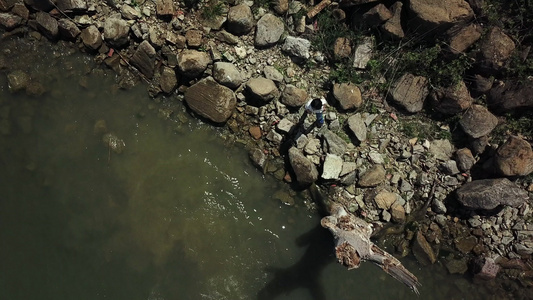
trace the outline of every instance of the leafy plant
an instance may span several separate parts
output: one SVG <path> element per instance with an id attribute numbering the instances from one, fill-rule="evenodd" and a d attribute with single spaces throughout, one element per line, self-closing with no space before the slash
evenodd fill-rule
<path id="1" fill-rule="evenodd" d="M 212 0 L 206 5 L 202 8 L 201 16 L 205 19 L 208 20 L 212 20 L 219 16 L 223 15 L 224 11 L 224 2 L 220 2 L 216 0 Z"/>

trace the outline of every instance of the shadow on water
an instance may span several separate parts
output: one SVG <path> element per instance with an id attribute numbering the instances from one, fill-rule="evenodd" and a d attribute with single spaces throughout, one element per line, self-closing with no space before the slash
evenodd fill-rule
<path id="1" fill-rule="evenodd" d="M 321 282 L 321 276 L 322 272 L 327 265 L 334 262 L 333 251 L 333 237 L 328 230 L 318 225 L 311 230 L 297 238 L 296 242 L 299 247 L 308 247 L 300 259 L 294 264 L 286 268 L 266 268 L 267 272 L 272 274 L 273 278 L 268 282 L 266 286 L 259 291 L 257 299 L 262 300 L 274 299 L 283 294 L 290 294 L 292 291 L 304 288 L 307 289 L 312 299 L 319 300 L 327 300 L 326 294 Z M 329 243 L 330 247 L 326 247 Z"/>

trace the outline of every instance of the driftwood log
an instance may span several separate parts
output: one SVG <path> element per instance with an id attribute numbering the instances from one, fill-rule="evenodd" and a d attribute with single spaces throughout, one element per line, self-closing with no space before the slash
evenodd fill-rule
<path id="1" fill-rule="evenodd" d="M 336 256 L 339 262 L 350 270 L 359 267 L 361 261 L 370 261 L 377 265 L 392 277 L 406 285 L 417 294 L 419 294 L 417 287 L 420 286 L 418 279 L 403 266 L 400 261 L 388 253 L 376 246 L 370 239 L 373 230 L 371 225 L 365 221 L 351 214 L 347 213 L 341 205 L 334 203 L 330 209 L 330 215 L 322 218 L 321 223 L 322 226 L 329 229 L 335 238 L 336 244 Z"/>

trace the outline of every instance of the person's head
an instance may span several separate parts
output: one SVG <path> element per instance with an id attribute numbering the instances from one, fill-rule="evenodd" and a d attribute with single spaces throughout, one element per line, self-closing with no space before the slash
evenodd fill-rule
<path id="1" fill-rule="evenodd" d="M 316 98 L 314 99 L 313 99 L 311 103 L 311 107 L 316 110 L 318 110 L 322 108 L 322 102 L 320 98 Z"/>

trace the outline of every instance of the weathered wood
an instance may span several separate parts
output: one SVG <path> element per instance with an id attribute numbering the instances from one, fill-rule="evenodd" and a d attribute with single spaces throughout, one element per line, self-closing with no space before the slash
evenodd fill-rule
<path id="1" fill-rule="evenodd" d="M 312 19 L 314 17 L 321 11 L 330 4 L 331 4 L 331 0 L 322 0 L 321 2 L 312 8 L 308 11 L 307 16 L 308 19 Z"/>
<path id="2" fill-rule="evenodd" d="M 334 236 L 336 241 L 336 256 L 339 262 L 344 265 L 350 270 L 359 267 L 361 261 L 370 261 L 378 266 L 395 279 L 405 284 L 417 294 L 419 294 L 417 287 L 420 286 L 418 279 L 403 266 L 400 261 L 374 244 L 370 239 L 373 230 L 371 225 L 365 221 L 351 214 L 347 213 L 341 205 L 334 203 L 330 209 L 330 215 L 322 218 L 321 223 L 322 226 L 329 229 Z"/>

